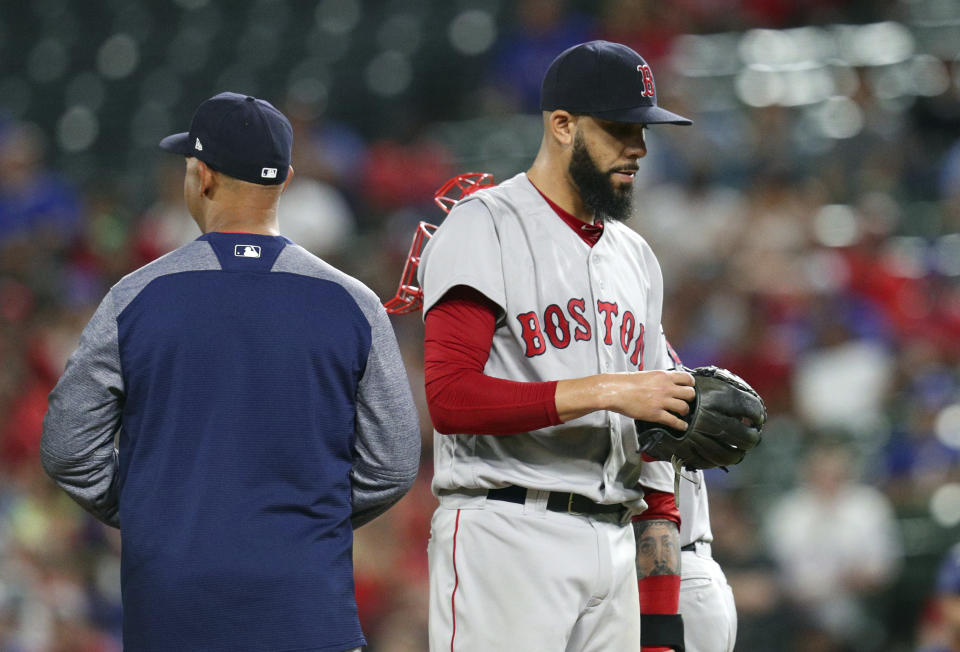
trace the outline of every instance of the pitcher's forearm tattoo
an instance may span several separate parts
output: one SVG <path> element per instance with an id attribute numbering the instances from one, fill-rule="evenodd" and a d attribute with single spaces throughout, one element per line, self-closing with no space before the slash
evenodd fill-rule
<path id="1" fill-rule="evenodd" d="M 677 524 L 672 521 L 664 519 L 639 520 L 633 523 L 637 549 L 636 556 L 636 567 L 638 579 L 642 579 L 646 577 L 662 575 L 680 575 L 680 555 L 679 532 Z"/>

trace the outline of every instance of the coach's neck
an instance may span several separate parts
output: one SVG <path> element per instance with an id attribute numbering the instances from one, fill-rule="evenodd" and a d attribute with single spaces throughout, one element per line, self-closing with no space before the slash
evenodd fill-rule
<path id="1" fill-rule="evenodd" d="M 293 168 L 290 167 L 286 180 L 281 184 L 268 186 L 246 182 L 217 172 L 196 158 L 188 158 L 184 189 L 187 206 L 202 233 L 217 232 L 240 232 L 279 236 L 278 208 L 280 196 L 293 176 Z"/>

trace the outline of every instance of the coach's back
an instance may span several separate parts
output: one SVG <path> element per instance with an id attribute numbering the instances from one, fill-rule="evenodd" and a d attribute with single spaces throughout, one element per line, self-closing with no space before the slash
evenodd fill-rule
<path id="1" fill-rule="evenodd" d="M 124 644 L 126 650 L 348 650 L 364 644 L 353 592 L 352 529 L 376 516 L 401 497 L 415 477 L 419 458 L 419 427 L 391 323 L 374 293 L 280 235 L 211 230 L 207 212 L 198 219 L 204 236 L 126 276 L 111 289 L 94 315 L 51 398 L 41 448 L 45 468 L 70 495 L 102 521 L 121 528 Z M 209 169 L 190 157 L 187 180 L 201 166 L 200 185 Z M 213 170 L 210 183 L 232 184 Z"/>

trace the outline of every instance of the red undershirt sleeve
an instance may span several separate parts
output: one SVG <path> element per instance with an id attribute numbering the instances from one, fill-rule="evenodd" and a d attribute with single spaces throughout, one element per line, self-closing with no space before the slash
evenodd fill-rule
<path id="1" fill-rule="evenodd" d="M 681 523 L 680 517 L 680 513 L 675 500 L 674 494 L 644 487 L 644 500 L 647 504 L 647 509 L 643 512 L 632 517 L 634 521 L 641 520 L 663 519 L 673 521 L 679 528 Z"/>
<path id="2" fill-rule="evenodd" d="M 557 381 L 537 382 L 519 382 L 491 377 L 483 373 L 493 339 L 498 311 L 498 306 L 476 290 L 465 286 L 455 286 L 426 314 L 424 351 L 426 398 L 431 418 L 437 431 L 443 434 L 455 433 L 505 435 L 526 432 L 561 423 L 556 410 L 555 395 Z"/>

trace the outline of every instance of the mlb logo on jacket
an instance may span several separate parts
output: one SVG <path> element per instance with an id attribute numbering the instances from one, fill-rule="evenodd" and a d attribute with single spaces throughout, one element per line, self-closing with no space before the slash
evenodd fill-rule
<path id="1" fill-rule="evenodd" d="M 261 257 L 261 247 L 256 245 L 242 244 L 236 244 L 234 253 L 236 257 L 259 258 Z"/>

